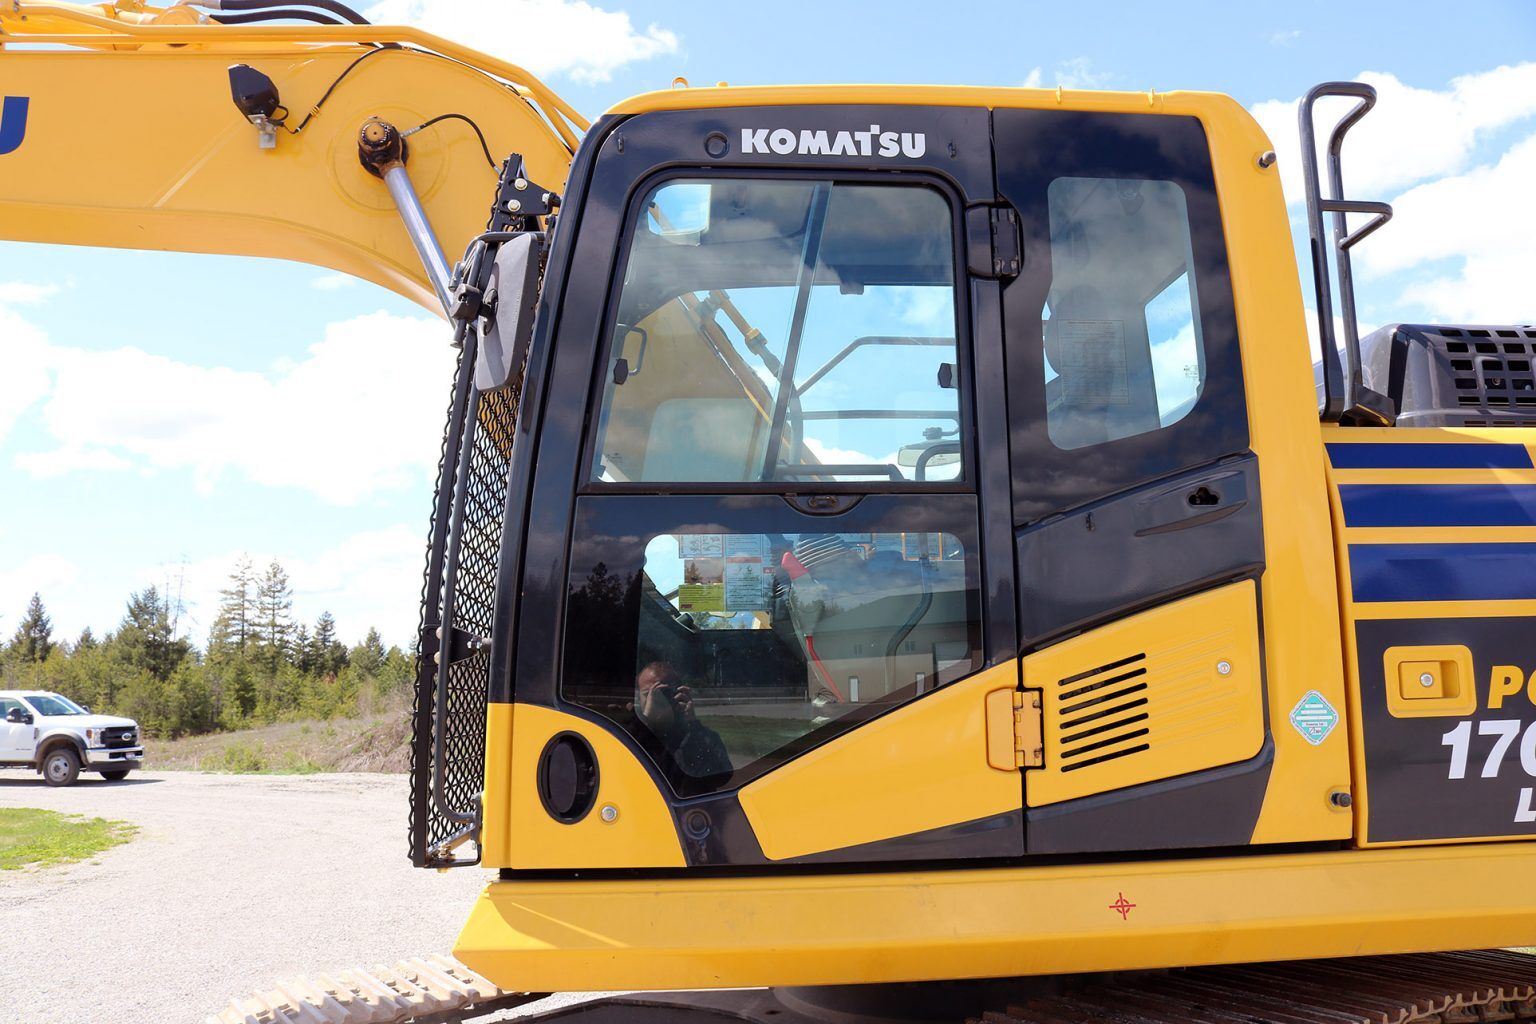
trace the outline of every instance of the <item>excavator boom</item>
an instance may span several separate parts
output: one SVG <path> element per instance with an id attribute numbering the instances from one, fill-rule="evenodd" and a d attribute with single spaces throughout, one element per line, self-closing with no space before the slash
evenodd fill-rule
<path id="1" fill-rule="evenodd" d="M 358 162 L 358 132 L 368 118 L 383 118 L 403 132 L 448 114 L 408 139 L 410 176 L 443 250 L 454 259 L 484 226 L 500 160 L 517 151 L 535 181 L 560 189 L 586 121 L 533 76 L 514 65 L 414 29 L 349 25 L 222 25 L 199 19 L 192 8 L 17 2 L 0 5 L 0 80 L 4 117 L 0 125 L 0 220 L 6 238 L 28 241 L 270 257 L 313 263 L 373 281 L 439 312 L 441 303 L 388 193 Z M 249 64 L 272 80 L 288 113 L 270 148 L 261 148 L 258 131 L 231 101 L 230 64 Z"/>

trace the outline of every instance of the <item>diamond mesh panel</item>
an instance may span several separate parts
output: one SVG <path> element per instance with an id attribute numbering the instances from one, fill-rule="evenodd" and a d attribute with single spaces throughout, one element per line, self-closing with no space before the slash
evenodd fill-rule
<path id="1" fill-rule="evenodd" d="M 495 636 L 494 599 L 499 564 L 510 455 L 517 408 L 517 394 L 511 387 L 479 396 L 476 422 L 469 428 L 465 443 L 472 445 L 461 520 L 450 525 L 457 536 L 457 563 L 445 567 L 443 577 L 455 583 L 455 606 L 450 627 L 485 639 Z M 464 828 L 463 823 L 442 815 L 434 806 L 431 796 L 438 675 L 432 655 L 436 652 L 435 626 L 442 607 L 442 590 L 430 594 L 431 552 L 423 597 L 422 640 L 418 663 L 412 758 L 411 856 L 417 865 L 433 861 L 431 850 Z M 444 796 L 449 807 L 463 813 L 475 813 L 482 788 L 489 659 L 483 652 L 453 663 L 448 670 L 445 720 L 440 725 L 443 735 Z M 439 470 L 439 488 L 456 473 L 459 453 L 444 451 Z"/>

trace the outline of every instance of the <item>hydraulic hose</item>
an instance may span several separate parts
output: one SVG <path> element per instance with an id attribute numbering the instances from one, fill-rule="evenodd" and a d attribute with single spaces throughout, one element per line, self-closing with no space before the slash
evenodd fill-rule
<path id="1" fill-rule="evenodd" d="M 245 12 L 267 11 L 282 9 L 294 4 L 297 0 L 188 0 L 187 5 L 218 11 Z M 353 24 L 360 25 L 371 24 L 361 14 L 337 0 L 298 0 L 299 6 L 327 11 Z"/>
<path id="2" fill-rule="evenodd" d="M 217 15 L 208 15 L 212 21 L 225 25 L 235 25 L 259 23 L 284 20 L 300 20 L 325 25 L 339 25 L 345 23 L 323 12 L 291 8 L 279 8 L 257 12 Z"/>

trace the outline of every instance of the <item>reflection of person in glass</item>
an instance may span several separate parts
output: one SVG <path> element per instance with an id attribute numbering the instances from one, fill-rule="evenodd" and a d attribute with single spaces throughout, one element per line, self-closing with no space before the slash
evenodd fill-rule
<path id="1" fill-rule="evenodd" d="M 733 767 L 724 744 L 719 735 L 696 718 L 691 688 L 682 684 L 675 668 L 665 661 L 653 661 L 645 666 L 637 676 L 634 708 L 638 718 L 665 747 L 680 770 L 690 777 L 698 778 L 731 771 Z"/>

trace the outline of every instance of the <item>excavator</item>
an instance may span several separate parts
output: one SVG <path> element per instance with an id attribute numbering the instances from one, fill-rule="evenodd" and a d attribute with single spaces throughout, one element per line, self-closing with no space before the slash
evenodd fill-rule
<path id="1" fill-rule="evenodd" d="M 1508 949 L 1536 944 L 1536 326 L 1395 324 L 1358 336 L 1350 255 L 1393 211 L 1344 192 L 1343 140 L 1376 101 L 1368 85 L 1326 82 L 1301 101 L 1299 124 L 1321 361 L 1315 362 L 1272 142 L 1235 100 L 1209 92 L 866 86 L 676 88 L 632 97 L 590 123 L 523 68 L 412 28 L 375 26 L 336 0 L 192 0 L 176 4 L 0 2 L 0 236 L 10 240 L 277 257 L 372 280 L 444 316 L 457 356 L 430 530 L 416 688 L 408 854 L 421 868 L 490 871 L 450 959 L 376 976 L 296 982 L 218 1018 L 259 1022 L 456 1020 L 563 991 L 625 992 L 538 1016 L 569 1021 L 1089 1021 L 1466 1022 L 1536 1019 L 1536 959 Z M 1319 134 L 1318 105 L 1348 111 Z"/>

